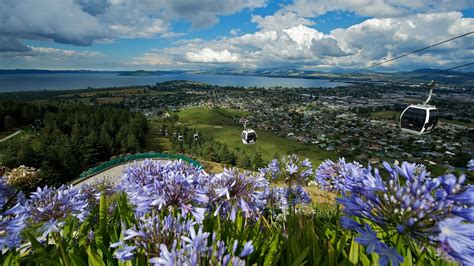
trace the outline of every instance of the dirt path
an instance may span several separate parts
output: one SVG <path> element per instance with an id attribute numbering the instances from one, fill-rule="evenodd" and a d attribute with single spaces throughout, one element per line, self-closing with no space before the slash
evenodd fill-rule
<path id="1" fill-rule="evenodd" d="M 2 139 L 0 139 L 0 143 L 1 143 L 9 139 L 14 137 L 22 132 L 22 130 L 19 130 L 14 133 Z"/>

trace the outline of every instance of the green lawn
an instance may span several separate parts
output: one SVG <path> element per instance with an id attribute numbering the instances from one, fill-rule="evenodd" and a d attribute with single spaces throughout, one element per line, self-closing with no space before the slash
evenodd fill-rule
<path id="1" fill-rule="evenodd" d="M 146 140 L 146 147 L 147 151 L 153 151 L 157 152 L 166 151 L 171 149 L 171 143 L 168 138 L 164 137 L 160 134 L 158 126 L 159 124 L 155 121 L 150 120 L 152 121 L 149 121 L 149 127 L 150 127 L 147 133 Z"/>
<path id="2" fill-rule="evenodd" d="M 309 158 L 314 164 L 318 164 L 322 161 L 328 158 L 335 159 L 337 157 L 335 153 L 322 150 L 318 147 L 314 145 L 306 145 L 299 142 L 286 139 L 262 130 L 256 129 L 258 137 L 257 144 L 251 145 L 244 145 L 241 141 L 241 133 L 244 128 L 229 117 L 239 117 L 251 114 L 242 110 L 223 109 L 193 108 L 189 108 L 183 110 L 178 113 L 180 122 L 189 127 L 195 128 L 207 136 L 211 137 L 215 140 L 226 144 L 234 151 L 240 150 L 254 153 L 257 149 L 261 149 L 263 158 L 270 161 L 276 153 L 282 155 L 295 153 L 302 157 Z"/>
<path id="3" fill-rule="evenodd" d="M 249 112 L 240 110 L 219 108 L 220 109 L 211 109 L 204 107 L 197 107 L 195 108 L 187 108 L 182 110 L 178 112 L 179 118 L 179 122 L 186 124 L 196 124 L 219 125 L 234 125 L 238 124 L 232 119 L 235 118 L 246 117 L 252 114 Z"/>

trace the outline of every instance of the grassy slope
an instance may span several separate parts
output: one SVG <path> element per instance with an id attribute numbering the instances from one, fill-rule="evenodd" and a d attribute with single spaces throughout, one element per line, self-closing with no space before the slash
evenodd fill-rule
<path id="1" fill-rule="evenodd" d="M 262 130 L 255 129 L 258 136 L 257 144 L 253 145 L 243 145 L 240 138 L 243 127 L 233 120 L 231 117 L 239 117 L 249 115 L 249 113 L 241 110 L 221 109 L 217 110 L 200 107 L 201 108 L 190 108 L 183 110 L 178 113 L 179 117 L 179 121 L 187 126 L 198 129 L 206 135 L 211 137 L 217 141 L 227 144 L 231 149 L 247 151 L 251 154 L 261 148 L 264 159 L 269 160 L 277 153 L 280 155 L 295 153 L 303 157 L 309 158 L 313 163 L 318 164 L 322 161 L 328 158 L 335 158 L 336 154 L 320 149 L 313 145 L 307 145 L 268 133 Z"/>

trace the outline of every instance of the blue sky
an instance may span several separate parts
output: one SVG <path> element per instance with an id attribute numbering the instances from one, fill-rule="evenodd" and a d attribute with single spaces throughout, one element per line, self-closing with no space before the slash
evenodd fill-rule
<path id="1" fill-rule="evenodd" d="M 355 1 L 321 0 L 270 1 L 262 0 L 204 0 L 200 1 L 180 0 L 133 1 L 127 0 L 6 0 L 0 13 L 0 20 L 7 22 L 0 25 L 0 68 L 6 69 L 19 68 L 121 70 L 146 69 L 200 69 L 222 67 L 256 68 L 273 67 L 282 67 L 321 70 L 362 68 L 369 65 L 442 40 L 474 30 L 474 5 L 471 1 L 457 0 L 451 1 L 359 0 Z M 472 35 L 421 55 L 412 56 L 377 69 L 383 71 L 425 67 L 441 68 L 474 61 L 474 33 Z"/>

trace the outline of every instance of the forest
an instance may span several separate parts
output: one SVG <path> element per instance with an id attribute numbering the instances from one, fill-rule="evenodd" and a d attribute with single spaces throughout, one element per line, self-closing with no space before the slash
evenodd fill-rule
<path id="1" fill-rule="evenodd" d="M 84 105 L 34 103 L 7 101 L 0 103 L 0 132 L 20 128 L 25 132 L 22 137 L 8 142 L 3 149 L 3 165 L 12 168 L 21 165 L 25 165 L 39 169 L 41 183 L 54 185 L 64 183 L 76 177 L 84 170 L 102 161 L 108 160 L 115 155 L 139 152 L 144 149 L 145 137 L 148 127 L 146 118 L 141 113 L 134 113 L 126 110 Z"/>

